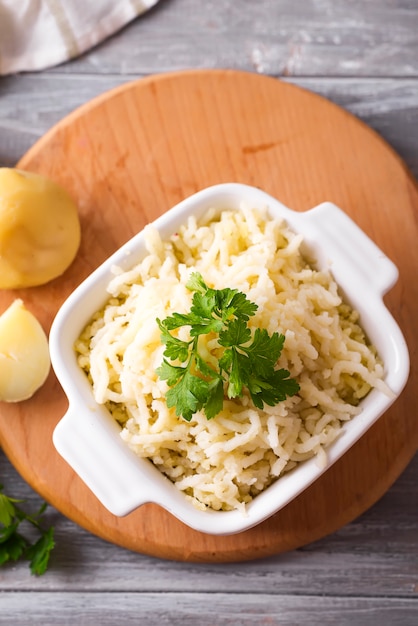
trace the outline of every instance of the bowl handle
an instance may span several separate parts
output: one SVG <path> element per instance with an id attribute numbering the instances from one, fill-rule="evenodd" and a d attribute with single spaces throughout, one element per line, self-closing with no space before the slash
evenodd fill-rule
<path id="1" fill-rule="evenodd" d="M 344 276 L 344 282 L 347 282 L 347 267 L 350 267 L 350 281 L 354 290 L 358 287 L 365 288 L 370 292 L 374 292 L 381 297 L 395 284 L 398 278 L 398 270 L 396 266 L 354 221 L 341 209 L 330 202 L 325 202 L 304 213 L 304 225 L 301 220 L 300 226 L 305 232 L 306 241 L 319 242 L 334 260 L 330 268 L 338 283 Z M 325 264 L 329 264 L 329 259 L 323 257 L 321 261 Z"/>
<path id="2" fill-rule="evenodd" d="M 104 506 L 114 515 L 123 516 L 143 504 L 156 500 L 155 488 L 151 487 L 152 470 L 159 471 L 146 461 L 144 465 L 119 436 L 120 428 L 103 407 L 96 407 L 92 409 L 70 405 L 67 412 L 57 425 L 53 433 L 53 442 L 57 451 L 79 476 Z"/>

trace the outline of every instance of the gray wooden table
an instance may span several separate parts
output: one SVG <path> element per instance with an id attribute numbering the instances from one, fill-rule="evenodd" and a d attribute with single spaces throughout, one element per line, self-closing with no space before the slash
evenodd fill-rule
<path id="1" fill-rule="evenodd" d="M 130 552 L 90 535 L 50 507 L 47 513 L 48 521 L 55 526 L 56 544 L 48 572 L 42 577 L 31 576 L 25 562 L 0 569 L 0 624 L 165 624 L 201 626 L 263 624 L 410 625 L 418 623 L 418 455 L 386 495 L 366 513 L 331 536 L 287 554 L 248 563 L 211 565 L 169 562 Z M 381 134 L 401 156 L 415 176 L 418 172 L 418 0 L 161 0 L 154 9 L 81 58 L 47 71 L 0 78 L 0 166 L 11 166 L 48 129 L 76 107 L 112 87 L 145 75 L 187 68 L 236 68 L 278 77 L 319 93 L 352 112 Z M 29 509 L 41 502 L 0 451 L 0 480 L 14 496 L 27 499 Z"/>

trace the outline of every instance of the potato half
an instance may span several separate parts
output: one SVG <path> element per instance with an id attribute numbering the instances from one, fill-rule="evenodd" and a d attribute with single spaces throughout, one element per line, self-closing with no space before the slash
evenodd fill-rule
<path id="1" fill-rule="evenodd" d="M 50 370 L 50 359 L 48 341 L 47 337 L 41 325 L 37 319 L 24 305 L 21 299 L 16 299 L 0 317 L 0 401 L 11 402 L 17 402 L 30 398 L 44 383 Z"/>

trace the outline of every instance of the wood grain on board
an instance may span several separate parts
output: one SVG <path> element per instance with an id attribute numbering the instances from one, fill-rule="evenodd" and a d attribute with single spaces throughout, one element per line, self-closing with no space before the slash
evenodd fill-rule
<path id="1" fill-rule="evenodd" d="M 67 401 L 52 372 L 45 386 L 31 400 L 15 405 L 0 405 L 0 436 L 3 449 L 28 483 L 64 514 L 97 535 L 132 550 L 171 559 L 198 561 L 229 561 L 255 558 L 293 549 L 333 532 L 372 505 L 401 473 L 417 449 L 418 437 L 415 401 L 418 285 L 415 279 L 418 262 L 416 211 L 418 199 L 415 182 L 399 157 L 378 135 L 350 114 L 317 95 L 278 80 L 244 72 L 200 70 L 158 75 L 122 86 L 95 99 L 60 122 L 29 150 L 18 166 L 49 176 L 66 187 L 78 201 L 84 237 L 77 259 L 62 277 L 39 288 L 0 293 L 0 305 L 3 310 L 15 297 L 21 297 L 48 330 L 57 309 L 73 289 L 111 253 L 147 223 L 185 197 L 211 184 L 234 181 L 259 186 L 293 209 L 302 211 L 329 199 L 346 211 L 400 268 L 400 279 L 385 300 L 401 327 L 411 351 L 412 368 L 409 382 L 400 399 L 339 462 L 297 499 L 261 525 L 235 536 L 215 537 L 190 530 L 156 505 L 146 505 L 122 519 L 108 513 L 54 450 L 51 438 L 53 429 L 67 408 Z"/>

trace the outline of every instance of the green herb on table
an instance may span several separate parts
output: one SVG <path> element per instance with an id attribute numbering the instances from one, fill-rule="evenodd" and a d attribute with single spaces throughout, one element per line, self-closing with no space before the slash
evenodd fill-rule
<path id="1" fill-rule="evenodd" d="M 39 575 L 44 574 L 48 566 L 50 554 L 54 546 L 54 531 L 53 527 L 45 529 L 43 525 L 43 514 L 47 506 L 45 502 L 33 516 L 25 512 L 19 505 L 23 501 L 9 497 L 3 493 L 3 485 L 0 485 L 0 566 L 12 561 L 24 558 L 28 560 L 32 574 Z M 21 533 L 21 525 L 24 521 L 33 527 L 39 536 L 34 543 Z"/>
<path id="2" fill-rule="evenodd" d="M 273 406 L 298 392 L 299 386 L 286 369 L 275 369 L 284 344 L 285 336 L 276 332 L 271 335 L 264 329 L 257 328 L 253 334 L 247 323 L 257 310 L 257 305 L 248 300 L 245 294 L 235 289 L 216 290 L 208 287 L 198 272 L 191 275 L 187 288 L 194 293 L 190 312 L 186 314 L 176 313 L 162 320 L 157 319 L 165 349 L 163 362 L 157 370 L 157 375 L 171 387 L 166 394 L 167 407 L 175 407 L 177 415 L 189 421 L 196 412 L 203 409 L 207 418 L 212 420 L 222 409 L 225 395 L 230 399 L 242 396 L 246 388 L 255 406 L 263 410 L 264 404 Z M 199 337 L 211 333 L 217 336 L 220 355 L 217 368 L 205 361 L 199 350 Z M 183 341 L 171 333 L 182 326 L 190 326 L 190 340 Z"/>

